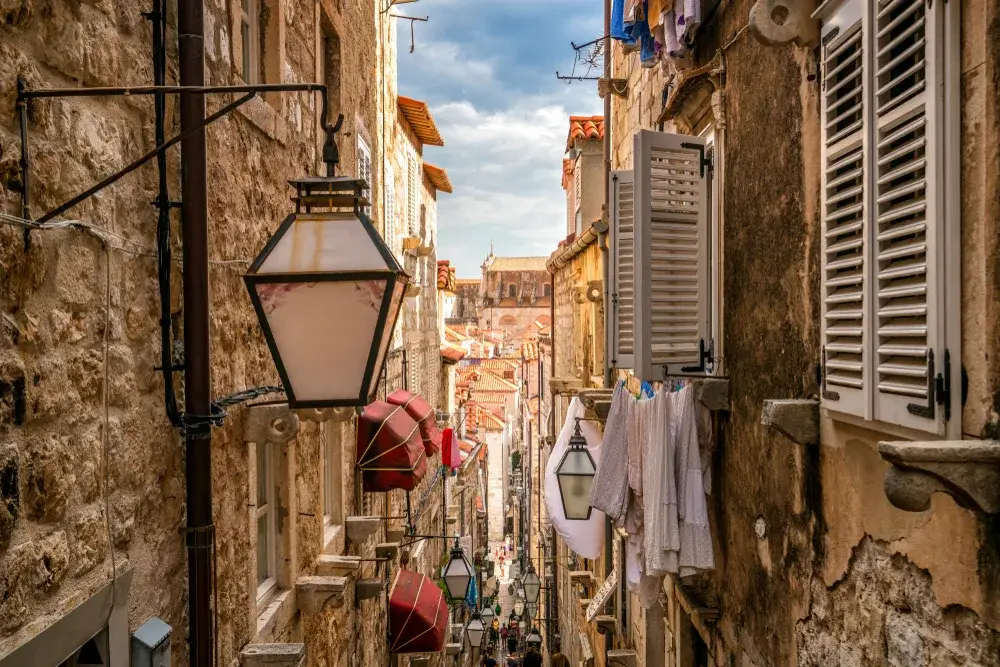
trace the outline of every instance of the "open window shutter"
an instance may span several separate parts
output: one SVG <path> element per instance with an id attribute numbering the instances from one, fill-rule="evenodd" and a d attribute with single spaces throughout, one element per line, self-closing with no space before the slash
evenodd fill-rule
<path id="1" fill-rule="evenodd" d="M 668 376 L 705 370 L 705 356 L 711 348 L 708 301 L 708 168 L 704 161 L 706 142 L 704 138 L 642 130 L 635 134 L 634 161 L 635 211 L 634 255 L 635 261 L 635 373 L 645 381 L 661 381 Z"/>
<path id="2" fill-rule="evenodd" d="M 612 283 L 610 291 L 611 304 L 606 316 L 608 327 L 608 356 L 611 367 L 629 369 L 634 368 L 634 210 L 634 183 L 632 170 L 621 170 L 610 173 L 612 253 L 609 273 Z"/>
<path id="3" fill-rule="evenodd" d="M 944 406 L 936 405 L 935 379 L 952 361 L 947 359 L 943 344 L 942 289 L 943 229 L 942 75 L 943 71 L 942 44 L 943 2 L 928 3 L 923 0 L 882 0 L 873 2 L 871 17 L 874 35 L 873 74 L 873 102 L 875 107 L 874 150 L 874 254 L 875 419 L 937 433 L 944 433 Z"/>
<path id="4" fill-rule="evenodd" d="M 413 237 L 417 236 L 418 224 L 418 218 L 417 203 L 419 195 L 419 183 L 417 169 L 417 163 L 415 157 L 411 154 L 408 158 L 408 209 L 407 213 L 409 236 Z"/>
<path id="5" fill-rule="evenodd" d="M 822 54 L 823 68 L 821 109 L 822 127 L 822 312 L 824 377 L 822 391 L 822 403 L 831 409 L 867 418 L 871 418 L 870 369 L 870 316 L 869 239 L 868 148 L 865 135 L 867 107 L 865 35 L 863 23 L 864 8 L 861 0 L 852 0 L 842 4 L 833 15 L 824 21 Z"/>

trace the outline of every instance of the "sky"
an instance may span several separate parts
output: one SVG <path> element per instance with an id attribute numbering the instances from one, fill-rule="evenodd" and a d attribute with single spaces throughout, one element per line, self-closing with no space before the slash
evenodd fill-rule
<path id="1" fill-rule="evenodd" d="M 393 13 L 430 18 L 428 22 L 415 22 L 415 51 L 411 55 L 409 22 L 397 19 L 399 94 L 427 102 L 445 143 L 444 147 L 424 147 L 424 160 L 447 169 L 455 193 L 438 193 L 438 259 L 449 259 L 460 277 L 477 278 L 492 239 L 497 256 L 548 256 L 565 235 L 565 195 L 560 183 L 569 115 L 601 115 L 603 106 L 592 80 L 568 84 L 555 78 L 555 73 L 568 74 L 573 70 L 574 52 L 569 42 L 583 44 L 601 35 L 603 2 L 599 0 L 423 0 L 393 7 Z"/>

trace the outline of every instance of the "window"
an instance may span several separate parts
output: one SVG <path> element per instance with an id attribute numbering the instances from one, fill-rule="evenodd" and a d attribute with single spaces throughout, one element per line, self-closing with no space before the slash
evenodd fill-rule
<path id="1" fill-rule="evenodd" d="M 574 166 L 574 230 L 576 234 L 582 234 L 582 157 L 577 157 Z"/>
<path id="2" fill-rule="evenodd" d="M 375 186 L 374 173 L 372 169 L 372 158 L 370 145 L 360 131 L 357 134 L 357 177 L 365 180 L 369 184 L 368 197 L 370 201 L 374 199 Z M 372 213 L 370 205 L 363 208 L 366 214 L 370 217 Z"/>
<path id="3" fill-rule="evenodd" d="M 108 629 L 106 628 L 85 643 L 57 667 L 97 667 L 110 665 L 110 657 Z"/>
<path id="4" fill-rule="evenodd" d="M 418 226 L 418 213 L 419 187 L 420 183 L 418 175 L 418 166 L 417 161 L 414 155 L 409 153 L 407 163 L 408 188 L 407 209 L 407 220 L 409 236 L 414 238 L 417 234 Z"/>
<path id="5" fill-rule="evenodd" d="M 516 285 L 512 283 L 508 285 L 508 296 L 511 297 L 516 297 L 517 293 Z"/>
<path id="6" fill-rule="evenodd" d="M 546 283 L 543 287 L 543 294 L 546 298 L 551 296 L 551 285 Z"/>
<path id="7" fill-rule="evenodd" d="M 325 433 L 323 471 L 323 500 L 324 522 L 326 526 L 342 525 L 344 517 L 342 472 L 343 468 L 342 443 L 342 430 L 333 423 L 328 422 L 324 427 Z"/>
<path id="8" fill-rule="evenodd" d="M 634 225 L 634 188 L 633 173 L 630 169 L 611 172 L 610 180 L 612 250 L 610 254 L 611 264 L 609 271 L 611 278 L 611 312 L 606 319 L 607 358 L 611 367 L 629 369 L 634 368 L 634 249 L 633 245 Z"/>
<path id="9" fill-rule="evenodd" d="M 850 0 L 822 18 L 822 243 L 822 402 L 828 409 L 862 418 L 938 434 L 960 435 L 960 378 L 959 217 L 947 199 L 959 199 L 956 142 L 947 142 L 958 122 L 958 76 L 946 77 L 958 59 L 957 42 L 944 37 L 959 28 L 956 3 L 926 3 L 920 0 Z"/>
<path id="10" fill-rule="evenodd" d="M 258 603 L 262 602 L 276 586 L 276 547 L 275 524 L 275 478 L 271 444 L 256 444 L 257 473 L 256 478 L 256 537 L 257 541 L 256 556 L 257 578 L 257 597 Z"/>
<path id="11" fill-rule="evenodd" d="M 395 177 L 391 166 L 386 171 L 386 181 L 385 228 L 384 238 L 390 250 L 394 253 L 398 253 L 396 246 L 396 227 L 397 219 L 395 189 Z"/>
<path id="12" fill-rule="evenodd" d="M 240 43 L 242 58 L 241 75 L 245 83 L 250 84 L 259 83 L 259 74 L 260 38 L 259 23 L 260 13 L 259 0 L 241 0 L 239 14 Z"/>

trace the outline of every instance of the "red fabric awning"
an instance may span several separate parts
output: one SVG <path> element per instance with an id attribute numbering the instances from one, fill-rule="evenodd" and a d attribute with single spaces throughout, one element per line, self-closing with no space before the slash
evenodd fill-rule
<path id="1" fill-rule="evenodd" d="M 389 598 L 389 624 L 390 650 L 395 653 L 412 653 L 439 652 L 443 650 L 448 619 L 448 609 L 441 590 L 429 577 L 407 570 L 399 570 Z"/>
<path id="2" fill-rule="evenodd" d="M 437 426 L 435 411 L 423 397 L 404 390 L 398 390 L 391 393 L 387 398 L 388 403 L 403 407 L 410 416 L 418 423 L 426 456 L 432 456 L 441 451 L 441 434 Z"/>
<path id="3" fill-rule="evenodd" d="M 402 407 L 376 401 L 366 407 L 357 424 L 357 461 L 362 473 L 363 491 L 378 492 L 396 489 L 413 490 L 426 473 L 426 456 L 417 424 Z"/>

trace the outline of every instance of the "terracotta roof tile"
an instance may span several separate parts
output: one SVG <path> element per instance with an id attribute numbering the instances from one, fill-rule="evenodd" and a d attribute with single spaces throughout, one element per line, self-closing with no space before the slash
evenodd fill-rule
<path id="1" fill-rule="evenodd" d="M 604 139 L 604 120 L 603 116 L 570 116 L 569 130 L 566 149 L 567 151 L 571 149 L 576 139 Z"/>
<path id="2" fill-rule="evenodd" d="M 546 263 L 548 258 L 544 257 L 496 257 L 486 271 L 536 271 L 547 272 Z"/>
<path id="3" fill-rule="evenodd" d="M 401 113 L 413 130 L 418 139 L 426 145 L 444 146 L 443 140 L 425 102 L 402 96 L 398 96 L 398 106 Z"/>
<path id="4" fill-rule="evenodd" d="M 437 265 L 437 286 L 439 290 L 447 290 L 452 292 L 456 292 L 455 277 L 455 273 L 454 268 L 450 266 L 450 260 L 438 260 Z"/>
<path id="5" fill-rule="evenodd" d="M 563 158 L 562 181 L 562 189 L 567 190 L 572 182 L 573 174 L 573 161 L 567 158 Z"/>
<path id="6" fill-rule="evenodd" d="M 446 342 L 439 347 L 443 362 L 454 364 L 462 360 L 465 356 L 465 351 L 459 346 Z"/>
<path id="7" fill-rule="evenodd" d="M 439 191 L 449 193 L 453 193 L 452 185 L 445 169 L 435 166 L 424 161 L 423 168 L 424 172 L 434 187 Z"/>

